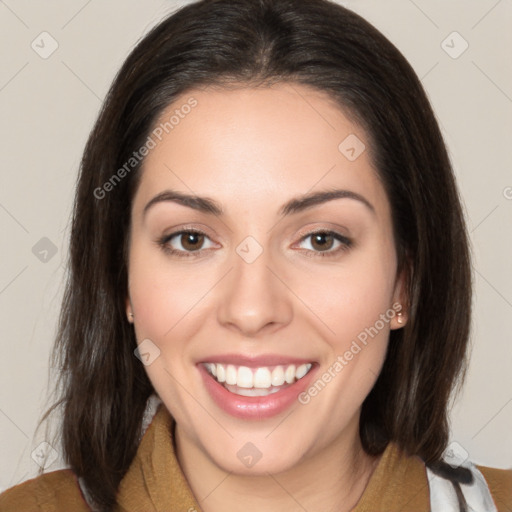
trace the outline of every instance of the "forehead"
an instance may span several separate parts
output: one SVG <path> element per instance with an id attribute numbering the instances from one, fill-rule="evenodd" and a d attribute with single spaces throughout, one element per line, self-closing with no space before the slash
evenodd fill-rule
<path id="1" fill-rule="evenodd" d="M 162 113 L 151 134 L 156 144 L 146 157 L 142 169 L 142 176 L 134 207 L 141 208 L 141 203 L 168 188 L 217 198 L 222 203 L 268 208 L 274 203 L 276 211 L 284 198 L 304 194 L 316 188 L 344 188 L 366 196 L 375 204 L 386 200 L 382 187 L 373 168 L 367 151 L 369 143 L 366 133 L 346 116 L 338 104 L 324 92 L 298 84 L 282 83 L 270 87 L 260 88 L 212 89 L 190 90 L 179 97 Z"/>

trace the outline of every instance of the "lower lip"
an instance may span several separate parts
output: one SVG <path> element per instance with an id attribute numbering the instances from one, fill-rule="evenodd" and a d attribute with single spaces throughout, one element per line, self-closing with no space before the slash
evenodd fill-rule
<path id="1" fill-rule="evenodd" d="M 277 392 L 265 396 L 253 397 L 242 396 L 230 392 L 221 384 L 216 381 L 207 371 L 203 364 L 199 364 L 198 367 L 204 382 L 206 388 L 212 398 L 218 406 L 226 412 L 235 417 L 243 419 L 264 419 L 272 417 L 284 411 L 292 405 L 297 399 L 299 394 L 303 392 L 309 385 L 316 365 L 301 379 Z"/>

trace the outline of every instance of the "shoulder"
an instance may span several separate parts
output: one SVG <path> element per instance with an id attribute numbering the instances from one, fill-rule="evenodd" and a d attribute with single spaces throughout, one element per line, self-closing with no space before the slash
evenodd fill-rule
<path id="1" fill-rule="evenodd" d="M 72 510 L 78 512 L 90 512 L 90 509 L 86 503 L 81 492 L 76 475 L 69 469 L 62 469 L 56 471 L 45 473 L 6 490 L 0 496 L 0 511 L 5 512 L 64 510 Z"/>
<path id="2" fill-rule="evenodd" d="M 477 465 L 476 468 L 478 469 L 485 479 L 497 508 L 499 512 L 512 510 L 512 469 L 500 469 Z"/>

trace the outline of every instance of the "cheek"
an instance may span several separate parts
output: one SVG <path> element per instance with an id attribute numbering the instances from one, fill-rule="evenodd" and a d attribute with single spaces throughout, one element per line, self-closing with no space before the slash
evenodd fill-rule
<path id="1" fill-rule="evenodd" d="M 134 247 L 131 255 L 129 280 L 130 296 L 136 318 L 137 338 L 141 339 L 146 337 L 152 339 L 157 344 L 163 343 L 164 339 L 174 335 L 183 325 L 201 309 L 201 298 L 204 294 L 206 284 L 203 278 L 196 279 L 178 265 L 170 265 L 160 256 L 142 247 Z"/>
<path id="2" fill-rule="evenodd" d="M 358 258 L 345 266 L 333 267 L 323 275 L 319 273 L 315 276 L 314 285 L 301 287 L 301 291 L 304 301 L 321 321 L 316 323 L 324 334 L 321 340 L 330 347 L 321 360 L 323 368 L 316 381 L 301 397 L 302 403 L 311 404 L 318 417 L 327 416 L 331 417 L 333 435 L 340 424 L 346 424 L 361 405 L 375 383 L 385 359 L 389 337 L 390 323 L 395 313 L 392 304 L 395 272 L 393 254 L 387 259 L 386 253 L 369 251 L 367 255 L 360 254 Z"/>
<path id="3" fill-rule="evenodd" d="M 326 327 L 326 332 L 331 345 L 338 351 L 342 349 L 361 333 L 375 325 L 386 334 L 389 329 L 389 322 L 378 322 L 382 314 L 394 315 L 391 306 L 396 268 L 395 270 L 393 253 L 382 251 L 369 251 L 365 254 L 360 253 L 340 264 L 327 267 L 316 272 L 313 279 L 297 284 L 297 293 Z"/>
<path id="4" fill-rule="evenodd" d="M 175 382 L 185 382 L 187 378 L 185 370 L 188 365 L 186 360 L 188 341 L 194 337 L 201 324 L 193 319 L 200 309 L 200 299 L 204 292 L 201 287 L 183 271 L 179 271 L 167 264 L 162 257 L 155 256 L 154 252 L 142 246 L 133 248 L 130 256 L 129 293 L 135 316 L 134 328 L 138 343 L 148 339 L 160 350 L 152 363 L 146 366 L 145 370 L 159 396 L 168 404 L 173 404 L 173 414 L 187 410 L 186 398 L 180 391 L 180 386 Z"/>

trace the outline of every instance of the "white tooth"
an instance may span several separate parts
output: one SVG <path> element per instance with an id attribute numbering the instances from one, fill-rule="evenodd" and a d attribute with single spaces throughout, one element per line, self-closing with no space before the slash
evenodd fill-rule
<path id="1" fill-rule="evenodd" d="M 235 394 L 243 396 L 265 396 L 269 394 L 269 391 L 265 389 L 255 388 L 247 389 L 239 388 L 235 393 L 234 391 Z"/>
<path id="2" fill-rule="evenodd" d="M 212 363 L 205 363 L 208 372 L 214 376 L 219 383 L 225 383 L 229 385 L 248 389 L 252 388 L 267 389 L 273 386 L 272 390 L 286 383 L 291 384 L 308 373 L 312 366 L 312 363 L 303 364 L 297 367 L 293 364 L 286 367 L 276 366 L 272 372 L 268 367 L 258 367 L 254 372 L 251 368 L 243 366 L 237 367 L 231 364 L 227 365 Z M 263 395 L 253 395 L 257 397 Z"/>
<path id="3" fill-rule="evenodd" d="M 291 365 L 289 366 L 288 366 L 285 372 L 285 378 L 286 382 L 290 384 L 294 382 L 295 380 L 295 365 Z"/>
<path id="4" fill-rule="evenodd" d="M 237 371 L 234 365 L 228 365 L 226 369 L 226 383 L 230 385 L 236 385 L 237 377 Z"/>
<path id="5" fill-rule="evenodd" d="M 283 385 L 285 381 L 285 377 L 283 367 L 281 366 L 276 366 L 272 372 L 272 382 L 271 382 L 273 386 L 279 386 Z"/>
<path id="6" fill-rule="evenodd" d="M 243 396 L 265 396 L 281 391 L 281 388 L 277 387 L 273 387 L 269 389 L 256 388 L 246 389 L 235 386 L 225 385 L 226 389 L 232 393 Z"/>
<path id="7" fill-rule="evenodd" d="M 217 381 L 221 383 L 226 381 L 226 372 L 224 366 L 220 364 L 217 364 L 216 367 L 216 375 Z"/>
<path id="8" fill-rule="evenodd" d="M 296 368 L 295 377 L 298 379 L 300 379 L 306 375 L 308 371 L 307 365 L 305 364 L 303 364 Z"/>
<path id="9" fill-rule="evenodd" d="M 270 388 L 272 381 L 271 373 L 269 369 L 263 367 L 257 369 L 254 375 L 254 387 L 261 388 Z"/>
<path id="10" fill-rule="evenodd" d="M 236 381 L 236 386 L 243 388 L 253 388 L 253 374 L 251 369 L 244 366 L 239 366 Z"/>

